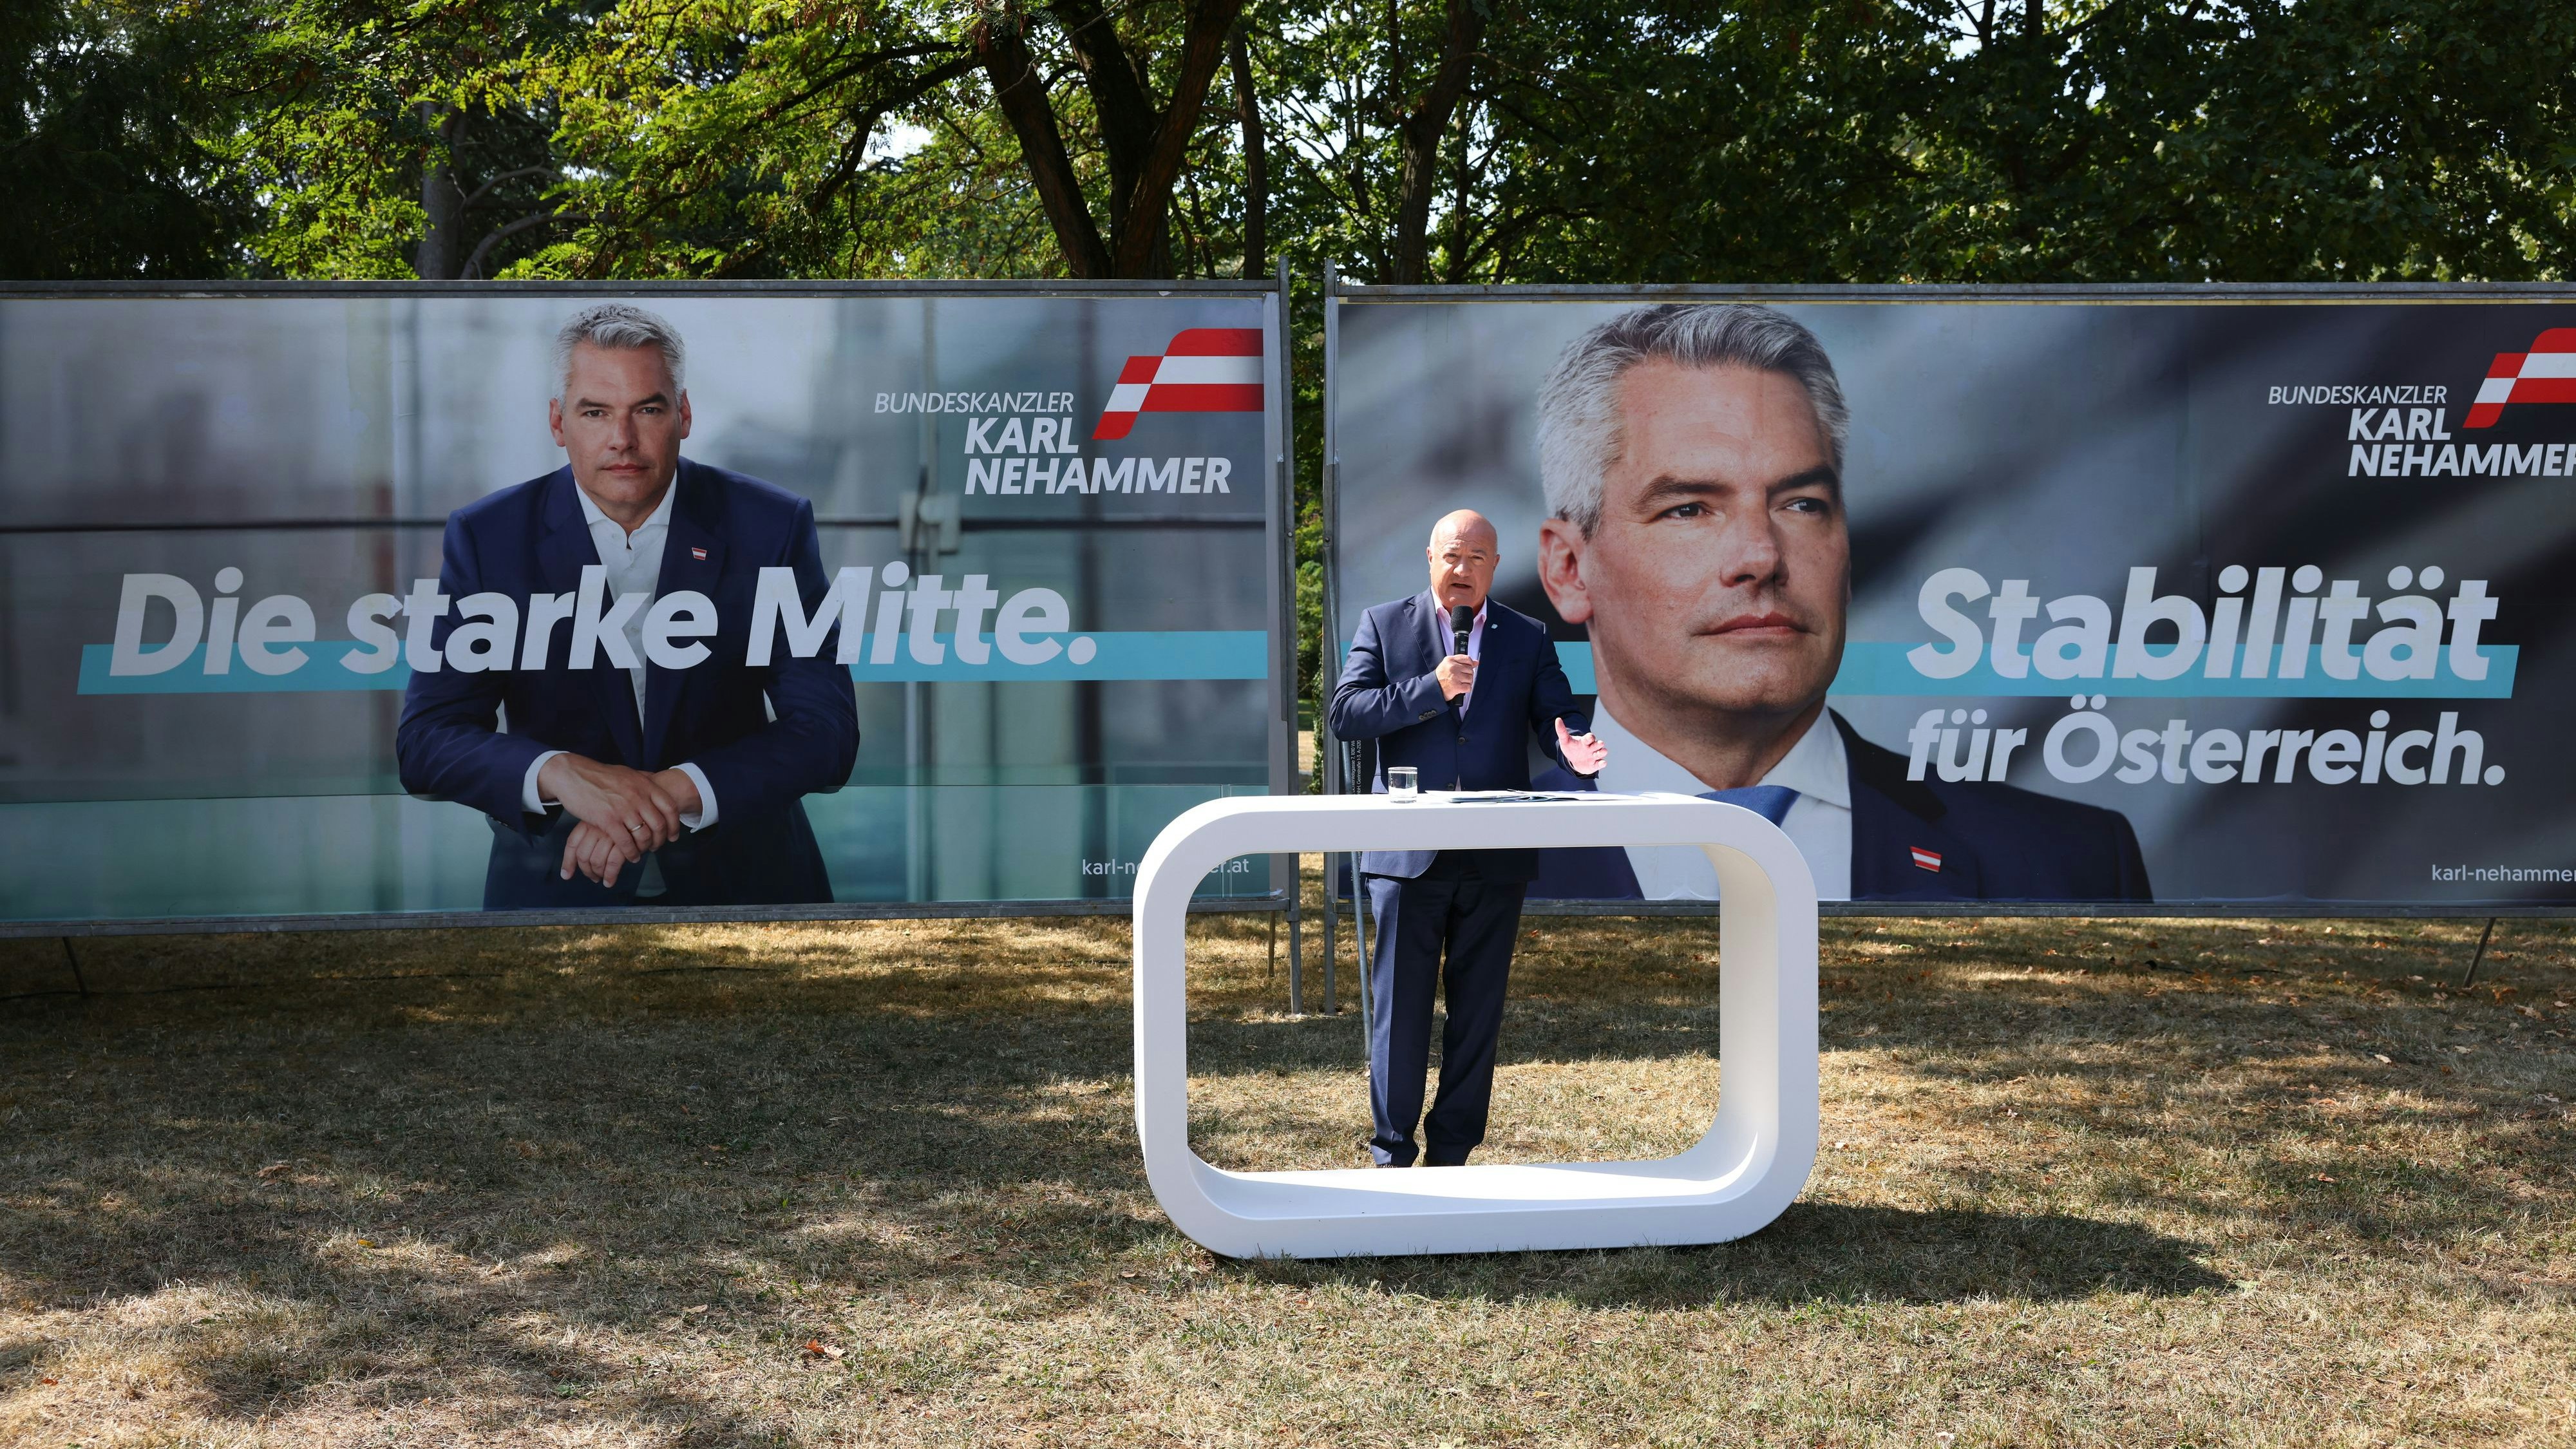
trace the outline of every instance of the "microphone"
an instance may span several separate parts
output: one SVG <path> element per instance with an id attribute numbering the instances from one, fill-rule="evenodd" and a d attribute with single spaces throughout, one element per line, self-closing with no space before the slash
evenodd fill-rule
<path id="1" fill-rule="evenodd" d="M 1453 654 L 1464 655 L 1468 652 L 1475 610 L 1465 605 L 1453 606 L 1450 612 L 1450 624 L 1453 637 Z"/>

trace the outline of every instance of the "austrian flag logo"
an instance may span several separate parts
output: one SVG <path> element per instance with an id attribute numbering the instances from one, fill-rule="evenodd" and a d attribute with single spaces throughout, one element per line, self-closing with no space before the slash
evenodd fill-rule
<path id="1" fill-rule="evenodd" d="M 2576 402 L 2576 328 L 2553 328 L 2540 333 L 2527 353 L 2501 353 L 2496 356 L 2462 425 L 2468 430 L 2494 426 L 2506 404 Z"/>
<path id="2" fill-rule="evenodd" d="M 1126 438 L 1138 415 L 1144 412 L 1260 412 L 1264 407 L 1260 329 L 1193 328 L 1176 333 L 1162 355 L 1129 356 L 1092 436 L 1095 441 Z"/>

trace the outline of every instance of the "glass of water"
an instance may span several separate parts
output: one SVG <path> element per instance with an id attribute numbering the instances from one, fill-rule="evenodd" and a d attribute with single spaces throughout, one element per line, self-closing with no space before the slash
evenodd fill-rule
<path id="1" fill-rule="evenodd" d="M 1389 799 L 1393 801 L 1404 802 L 1417 800 L 1419 792 L 1417 767 L 1390 766 L 1386 772 Z"/>

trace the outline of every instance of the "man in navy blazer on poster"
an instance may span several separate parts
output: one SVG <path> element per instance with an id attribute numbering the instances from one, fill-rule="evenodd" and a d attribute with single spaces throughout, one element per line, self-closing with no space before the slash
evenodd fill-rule
<path id="1" fill-rule="evenodd" d="M 485 882 L 485 909 L 619 905 L 726 906 L 830 902 L 832 887 L 800 797 L 840 786 L 854 765 L 858 734 L 853 684 L 830 642 L 811 656 L 752 666 L 746 654 L 759 570 L 789 568 L 809 615 L 827 592 L 811 503 L 766 483 L 679 457 L 690 423 L 681 338 L 662 317 L 627 305 L 589 307 L 557 334 L 551 424 L 569 466 L 458 508 L 447 523 L 440 579 L 420 582 L 403 602 L 411 674 L 396 744 L 405 789 L 471 806 L 491 818 L 494 836 Z"/>
<path id="2" fill-rule="evenodd" d="M 1431 585 L 1421 594 L 1371 608 L 1362 617 L 1328 709 L 1331 729 L 1340 739 L 1376 741 L 1380 790 L 1388 768 L 1410 766 L 1425 790 L 1526 789 L 1530 738 L 1535 734 L 1565 770 L 1587 774 L 1601 769 L 1604 747 L 1590 736 L 1544 626 L 1488 598 L 1499 553 L 1496 531 L 1480 514 L 1461 510 L 1439 520 L 1427 548 Z M 1364 852 L 1360 869 L 1379 926 L 1368 973 L 1375 1012 L 1370 1026 L 1371 1156 L 1383 1167 L 1460 1165 L 1484 1137 L 1508 974 L 1523 899 L 1537 862 L 1531 850 Z M 1427 1118 L 1422 1113 L 1434 992 L 1444 977 L 1447 1012 L 1438 1092 Z"/>
<path id="3" fill-rule="evenodd" d="M 1540 579 L 1560 617 L 1589 629 L 1598 694 L 1594 726 L 1612 761 L 1596 783 L 1561 771 L 1541 776 L 1541 788 L 1714 794 L 1765 813 L 1801 848 L 1823 899 L 2142 901 L 2152 898 L 2136 835 L 2122 814 L 1992 782 L 1945 782 L 1927 767 L 1940 721 L 1926 714 L 1902 755 L 1869 742 L 1825 704 L 1845 643 L 1852 570 L 1841 478 L 1849 415 L 1829 358 L 1806 327 L 1770 307 L 1729 304 L 1638 307 L 1596 327 L 1568 347 L 1541 393 L 1537 442 L 1550 512 L 1540 536 Z M 1715 869 L 1695 847 L 1545 850 L 1531 894 L 1544 898 L 1715 899 Z"/>

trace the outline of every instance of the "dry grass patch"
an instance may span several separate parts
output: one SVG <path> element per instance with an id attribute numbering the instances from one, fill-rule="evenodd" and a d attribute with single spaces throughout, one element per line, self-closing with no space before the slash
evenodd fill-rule
<path id="1" fill-rule="evenodd" d="M 1217 1261 L 1171 1231 L 1143 1183 L 1132 1135 L 1125 923 L 1102 920 L 158 938 L 83 943 L 92 995 L 0 1002 L 0 1444 L 1118 1444 L 2560 1444 L 2576 1441 L 2576 1237 L 2571 932 L 2509 922 L 2474 991 L 2453 990 L 2475 923 L 1829 922 L 1825 964 L 1825 1153 L 1803 1202 L 1757 1238 L 1711 1249 L 1299 1264 Z M 1713 925 L 1556 919 L 1530 925 L 1507 1027 L 1490 1158 L 1530 1160 L 1669 1152 L 1702 1131 L 1716 1101 Z M 1231 1166 L 1352 1164 L 1366 1129 L 1357 1017 L 1287 1019 L 1258 921 L 1194 924 L 1193 1112 L 1200 1150 Z M 0 943 L 0 996 L 68 986 L 58 942 Z"/>

